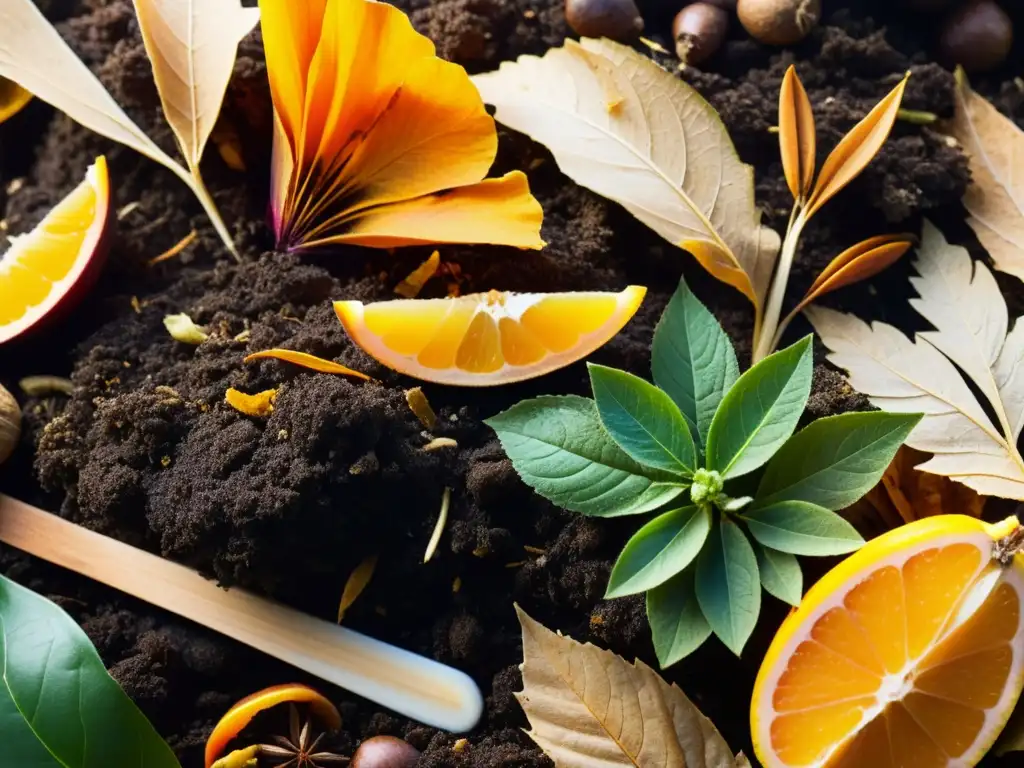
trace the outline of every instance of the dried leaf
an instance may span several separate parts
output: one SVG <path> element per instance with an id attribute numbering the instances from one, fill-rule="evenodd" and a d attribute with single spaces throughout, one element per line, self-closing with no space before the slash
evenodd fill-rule
<path id="1" fill-rule="evenodd" d="M 850 372 L 851 386 L 867 395 L 874 405 L 892 412 L 923 412 L 925 416 L 906 441 L 910 447 L 936 455 L 916 469 L 951 478 L 983 494 L 1024 500 L 1024 461 L 1016 445 L 1024 422 L 1024 322 L 1017 321 L 1010 331 L 1006 304 L 989 269 L 981 262 L 973 263 L 965 249 L 948 244 L 933 225 L 926 223 L 915 267 L 920 276 L 911 280 L 920 297 L 910 302 L 937 330 L 918 333 L 913 343 L 894 327 L 879 322 L 869 326 L 854 316 L 820 308 L 809 308 L 805 313 L 830 351 L 830 361 Z M 976 386 L 997 418 L 997 428 L 976 398 L 960 371 Z"/>
<path id="2" fill-rule="evenodd" d="M 278 348 L 274 348 L 250 354 L 242 361 L 246 364 L 255 360 L 268 359 L 276 359 L 294 364 L 323 373 L 346 375 L 369 381 L 373 379 L 365 374 L 335 362 L 306 353 L 297 351 Z"/>
<path id="3" fill-rule="evenodd" d="M 366 558 L 359 563 L 349 576 L 345 584 L 338 608 L 337 623 L 341 623 L 346 612 L 355 602 L 368 585 L 374 573 L 378 559 L 377 554 Z"/>
<path id="4" fill-rule="evenodd" d="M 32 98 L 31 93 L 13 81 L 0 77 L 0 123 L 4 122 L 24 108 Z"/>
<path id="5" fill-rule="evenodd" d="M 426 429 L 431 430 L 435 428 L 437 421 L 436 415 L 421 387 L 415 387 L 405 391 L 406 400 L 410 409 Z"/>
<path id="6" fill-rule="evenodd" d="M 883 146 L 895 122 L 909 74 L 898 85 L 873 108 L 870 113 L 849 131 L 825 160 L 807 204 L 806 218 L 810 218 L 818 209 L 860 174 Z"/>
<path id="7" fill-rule="evenodd" d="M 189 172 L 160 149 L 124 112 L 90 70 L 75 54 L 31 0 L 4 0 L 0 5 L 0 76 L 10 79 L 86 127 L 110 139 L 123 144 L 166 167 L 190 187 L 204 207 L 227 248 L 237 256 L 233 243 L 211 197 Z"/>
<path id="8" fill-rule="evenodd" d="M 669 242 L 690 251 L 713 276 L 743 292 L 759 309 L 763 304 L 780 242 L 778 235 L 760 224 L 760 214 L 754 203 L 753 169 L 741 162 L 719 116 L 697 91 L 634 50 L 605 40 L 584 39 L 579 43 L 571 40 L 541 57 L 523 55 L 515 62 L 504 62 L 498 71 L 473 77 L 486 102 L 496 106 L 496 120 L 532 137 L 552 151 L 561 170 L 576 182 L 620 204 Z"/>
<path id="9" fill-rule="evenodd" d="M 200 345 L 209 338 L 209 334 L 201 327 L 195 324 L 188 314 L 183 313 L 165 316 L 163 320 L 163 324 L 172 337 L 179 342 L 194 345 Z"/>
<path id="10" fill-rule="evenodd" d="M 450 506 L 451 494 L 451 488 L 445 487 L 442 497 L 442 501 L 438 519 L 426 549 L 423 562 L 428 563 L 435 553 L 446 526 Z"/>
<path id="11" fill-rule="evenodd" d="M 816 164 L 816 133 L 812 108 L 806 92 L 796 72 L 795 67 L 791 65 L 784 76 L 780 90 L 779 111 L 779 132 L 780 150 L 785 178 L 795 200 L 803 200 L 811 192 Z"/>
<path id="12" fill-rule="evenodd" d="M 240 0 L 133 0 L 146 50 L 152 64 L 155 80 L 167 120 L 174 132 L 187 163 L 195 174 L 207 142 L 220 113 L 221 105 L 234 67 L 237 45 L 255 26 L 259 19 L 259 9 L 242 7 Z"/>
<path id="13" fill-rule="evenodd" d="M 440 265 L 440 253 L 435 250 L 431 255 L 394 288 L 394 292 L 407 299 L 416 298 L 424 286 L 436 273 Z"/>
<path id="14" fill-rule="evenodd" d="M 993 260 L 995 268 L 1024 280 L 1024 179 L 1018 171 L 1024 152 L 1024 132 L 982 97 L 973 92 L 961 71 L 957 71 L 956 113 L 948 128 L 967 154 L 973 183 L 968 186 L 963 203 L 969 214 L 968 222 Z"/>
<path id="15" fill-rule="evenodd" d="M 230 387 L 226 392 L 225 397 L 227 404 L 242 413 L 253 417 L 264 418 L 270 416 L 274 409 L 274 401 L 278 393 L 277 389 L 266 390 L 252 395 L 247 394 Z"/>
<path id="16" fill-rule="evenodd" d="M 385 248 L 431 242 L 490 243 L 540 249 L 541 207 L 530 193 L 525 175 L 514 171 L 499 179 L 484 179 L 496 157 L 497 137 L 494 125 L 463 67 L 436 58 L 433 42 L 414 30 L 407 16 L 394 6 L 369 0 L 261 0 L 262 28 L 275 115 L 272 185 L 273 220 L 279 245 L 293 250 L 343 243 Z"/>
<path id="17" fill-rule="evenodd" d="M 639 659 L 632 665 L 613 653 L 557 634 L 537 623 L 516 606 L 523 633 L 523 692 L 516 694 L 533 728 L 528 734 L 560 768 L 585 768 L 621 766 L 632 768 L 738 768 L 747 764 L 742 756 L 735 756 L 719 732 L 675 684 L 669 685 Z"/>

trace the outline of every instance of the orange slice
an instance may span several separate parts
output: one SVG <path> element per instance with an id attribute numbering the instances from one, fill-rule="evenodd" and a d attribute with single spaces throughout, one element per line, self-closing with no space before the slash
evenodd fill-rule
<path id="1" fill-rule="evenodd" d="M 751 720 L 755 750 L 765 768 L 965 768 L 976 765 L 995 740 L 1018 700 L 1024 679 L 1024 623 L 1020 606 L 1024 595 L 1024 554 L 1002 556 L 1003 548 L 1023 534 L 1015 517 L 994 526 L 963 515 L 944 515 L 917 521 L 871 541 L 818 582 L 780 628 L 763 662 L 754 689 Z"/>
<path id="2" fill-rule="evenodd" d="M 347 333 L 362 349 L 388 367 L 417 378 L 436 383 L 469 386 L 493 386 L 540 376 L 579 360 L 611 339 L 637 311 L 647 289 L 632 285 L 621 292 L 517 293 L 493 291 L 454 298 L 430 300 L 396 300 L 366 304 L 356 301 L 335 302 L 336 312 Z"/>
<path id="3" fill-rule="evenodd" d="M 104 236 L 111 213 L 109 181 L 105 158 L 101 156 L 88 170 L 84 181 L 47 214 L 41 223 L 28 234 L 11 238 L 12 245 L 0 258 L 0 343 L 13 339 L 60 310 L 67 309 L 88 290 L 98 275 L 105 249 Z"/>

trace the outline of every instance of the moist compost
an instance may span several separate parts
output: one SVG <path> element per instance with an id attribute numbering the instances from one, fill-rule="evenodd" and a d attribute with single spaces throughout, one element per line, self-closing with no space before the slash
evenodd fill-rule
<path id="1" fill-rule="evenodd" d="M 346 615 L 345 625 L 462 668 L 475 678 L 487 697 L 486 715 L 464 749 L 452 750 L 456 737 L 405 720 L 224 638 L 6 547 L 0 547 L 0 572 L 59 602 L 83 627 L 115 677 L 174 748 L 186 768 L 201 766 L 203 745 L 213 723 L 235 699 L 268 685 L 297 679 L 324 690 L 340 706 L 345 724 L 333 745 L 347 755 L 360 740 L 379 733 L 402 736 L 424 752 L 420 766 L 550 766 L 522 730 L 527 723 L 512 693 L 521 688 L 519 630 L 512 601 L 551 628 L 655 665 L 641 597 L 601 600 L 612 562 L 636 524 L 633 520 L 592 520 L 558 510 L 522 485 L 483 419 L 527 396 L 589 392 L 583 363 L 530 382 L 480 391 L 422 384 L 439 420 L 428 433 L 407 406 L 403 389 L 417 384 L 380 366 L 348 341 L 331 308 L 331 299 L 394 299 L 393 288 L 431 249 L 411 248 L 392 253 L 349 247 L 303 256 L 276 254 L 265 222 L 271 107 L 258 29 L 242 45 L 220 124 L 240 136 L 247 171 L 231 171 L 211 145 L 203 170 L 240 248 L 240 263 L 225 252 L 189 191 L 164 169 L 35 103 L 0 128 L 1 212 L 10 232 L 25 232 L 77 183 L 98 153 L 108 156 L 119 221 L 108 265 L 90 298 L 60 324 L 0 351 L 0 381 L 14 392 L 21 375 L 69 375 L 75 393 L 27 400 L 24 442 L 0 474 L 0 488 L 74 521 L 200 570 L 223 584 L 247 587 L 332 621 L 347 574 L 368 555 L 380 556 L 372 583 Z M 897 2 L 845 2 L 804 42 L 787 52 L 758 45 L 734 23 L 728 43 L 701 69 L 680 73 L 718 108 L 743 159 L 756 168 L 757 197 L 769 225 L 782 232 L 791 208 L 774 133 L 779 85 L 786 67 L 795 61 L 815 108 L 822 155 L 910 69 L 904 107 L 950 117 L 954 84 L 951 74 L 933 62 L 928 25 L 896 11 Z M 565 179 L 545 149 L 503 129 L 496 172 L 524 168 L 545 211 L 544 252 L 492 247 L 441 247 L 448 274 L 430 281 L 423 296 L 444 296 L 448 290 L 620 290 L 630 283 L 650 290 L 636 318 L 591 359 L 647 376 L 653 326 L 682 273 L 732 336 L 742 360 L 748 359 L 752 312 L 740 294 L 708 278 L 688 255 L 660 239 L 619 208 Z M 959 201 L 970 179 L 964 156 L 933 128 L 901 121 L 876 160 L 807 230 L 791 283 L 795 297 L 837 253 L 868 235 L 918 230 L 926 215 L 981 255 L 963 222 Z M 443 55 L 477 73 L 523 53 L 541 53 L 569 34 L 558 0 L 410 0 L 399 3 Z M 129 113 L 167 151 L 174 152 L 130 0 L 42 3 L 67 39 Z M 757 631 L 740 660 L 714 640 L 666 672 L 714 720 L 734 749 L 750 753 L 748 711 L 753 677 L 785 607 L 769 598 Z M 910 330 L 905 263 L 826 302 Z M 244 354 L 277 345 L 338 360 L 377 379 L 370 384 L 269 361 L 243 365 Z M 837 372 L 818 362 L 807 418 L 869 407 Z M 1003 71 L 973 84 L 1024 125 L 1024 91 L 1011 79 L 1023 59 L 1019 50 Z M 226 388 L 280 390 L 272 416 L 262 421 L 224 405 Z M 162 325 L 164 315 L 183 311 L 212 332 L 199 348 L 174 341 Z M 666 46 L 675 5 L 664 0 L 640 2 L 650 37 Z M 421 562 L 446 487 L 453 489 L 450 520 L 433 561 Z M 151 267 L 148 262 L 195 228 L 199 239 L 178 257 Z M 1022 314 L 1019 285 L 1005 281 L 1011 312 Z M 423 452 L 433 437 L 453 437 L 459 447 Z M 789 331 L 789 342 L 810 331 L 801 320 Z M 807 563 L 809 579 L 829 563 Z"/>

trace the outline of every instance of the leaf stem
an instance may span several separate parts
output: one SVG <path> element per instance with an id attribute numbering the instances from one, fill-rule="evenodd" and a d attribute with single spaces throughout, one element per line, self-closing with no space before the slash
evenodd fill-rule
<path id="1" fill-rule="evenodd" d="M 229 232 L 218 210 L 214 201 L 203 180 L 198 166 L 190 163 L 187 172 L 175 163 L 176 174 L 190 187 L 205 210 L 217 233 L 230 253 L 237 262 L 241 264 L 241 259 Z"/>
<path id="2" fill-rule="evenodd" d="M 777 339 L 782 305 L 800 237 L 808 218 L 805 214 L 804 200 L 797 200 L 792 210 L 782 246 L 779 260 L 768 295 L 764 317 L 756 335 L 752 358 L 752 365 L 757 363 L 773 352 Z"/>

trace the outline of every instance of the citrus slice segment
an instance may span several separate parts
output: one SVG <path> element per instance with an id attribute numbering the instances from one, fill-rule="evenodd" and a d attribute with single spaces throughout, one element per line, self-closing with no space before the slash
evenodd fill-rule
<path id="1" fill-rule="evenodd" d="M 105 158 L 100 156 L 88 170 L 84 181 L 69 194 L 29 233 L 11 238 L 11 246 L 0 258 L 0 344 L 20 335 L 60 309 L 66 309 L 92 285 L 102 263 L 105 235 L 111 211 L 109 181 Z"/>
<path id="2" fill-rule="evenodd" d="M 335 302 L 335 309 L 346 332 L 362 349 L 389 368 L 429 382 L 467 386 L 494 386 L 540 376 L 579 360 L 611 339 L 637 311 L 646 293 L 645 287 L 631 286 L 620 292 L 517 293 L 493 291 L 446 299 L 385 301 L 367 304 L 357 301 Z"/>
<path id="3" fill-rule="evenodd" d="M 751 722 L 755 751 L 765 768 L 965 768 L 976 764 L 996 739 L 1018 699 L 1024 679 L 1024 555 L 1003 556 L 1001 542 L 1020 528 L 1015 517 L 993 526 L 968 516 L 944 515 L 921 520 L 874 539 L 822 578 L 781 626 L 763 662 L 754 688 Z"/>

